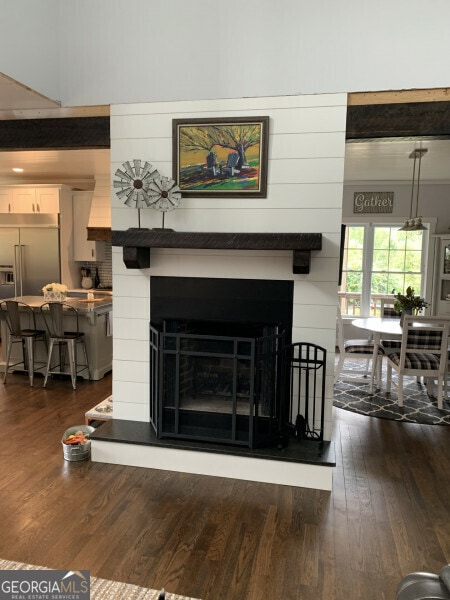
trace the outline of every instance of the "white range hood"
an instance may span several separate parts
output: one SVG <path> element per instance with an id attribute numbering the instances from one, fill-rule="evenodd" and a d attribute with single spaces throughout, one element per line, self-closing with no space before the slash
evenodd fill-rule
<path id="1" fill-rule="evenodd" d="M 94 189 L 88 225 L 89 228 L 111 228 L 111 203 L 110 190 L 111 188 L 109 175 L 102 177 L 97 177 Z"/>

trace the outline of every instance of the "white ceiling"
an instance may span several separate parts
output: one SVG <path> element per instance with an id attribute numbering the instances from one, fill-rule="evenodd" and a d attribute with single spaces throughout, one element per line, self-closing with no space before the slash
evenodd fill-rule
<path id="1" fill-rule="evenodd" d="M 450 140 L 433 140 L 424 141 L 408 140 L 394 141 L 390 140 L 347 143 L 346 148 L 344 181 L 348 184 L 364 182 L 368 183 L 373 182 L 410 182 L 412 178 L 413 162 L 409 157 L 413 149 L 420 147 L 429 149 L 422 159 L 421 174 L 421 181 L 444 182 L 450 183 Z M 109 175 L 110 165 L 110 150 L 50 150 L 48 151 L 32 151 L 0 152 L 0 181 L 13 183 L 78 180 L 91 180 L 100 175 Z M 0 119 L 13 118 L 24 118 L 24 110 L 28 117 L 36 117 L 46 111 L 65 111 L 69 109 L 58 109 L 58 103 L 43 96 L 5 76 L 0 73 Z M 22 167 L 25 173 L 17 174 L 12 172 L 12 167 Z"/>
<path id="2" fill-rule="evenodd" d="M 415 148 L 426 148 L 428 152 L 423 155 L 421 165 L 421 182 L 441 182 L 450 183 L 450 140 L 427 139 L 422 141 L 410 140 L 367 141 L 363 142 L 347 143 L 346 147 L 344 181 L 348 184 L 355 182 L 412 182 L 414 161 L 408 157 Z"/>
<path id="3" fill-rule="evenodd" d="M 4 182 L 9 179 L 11 183 L 25 183 L 56 182 L 65 183 L 71 180 L 94 180 L 99 176 L 109 175 L 110 169 L 110 150 L 104 150 L 88 149 L 86 150 L 61 150 L 0 152 L 0 180 Z M 24 173 L 15 173 L 11 170 L 15 167 L 24 168 Z"/>

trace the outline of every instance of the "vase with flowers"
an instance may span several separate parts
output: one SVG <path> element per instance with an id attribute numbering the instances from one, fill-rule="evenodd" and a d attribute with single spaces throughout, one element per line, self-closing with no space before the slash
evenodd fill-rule
<path id="1" fill-rule="evenodd" d="M 63 302 L 66 300 L 67 292 L 67 286 L 63 284 L 54 282 L 45 285 L 42 289 L 44 296 L 44 300 L 51 302 L 51 301 L 58 302 Z"/>
<path id="2" fill-rule="evenodd" d="M 401 324 L 403 321 L 404 314 L 414 314 L 416 315 L 422 310 L 428 306 L 428 304 L 423 297 L 415 294 L 415 290 L 409 285 L 404 294 L 398 293 L 395 295 L 394 304 L 394 310 L 401 316 Z"/>

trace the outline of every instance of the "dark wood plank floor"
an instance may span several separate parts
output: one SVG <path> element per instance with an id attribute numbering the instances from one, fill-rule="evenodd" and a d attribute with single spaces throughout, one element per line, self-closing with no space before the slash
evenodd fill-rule
<path id="1" fill-rule="evenodd" d="M 110 375 L 98 382 L 80 382 L 75 392 L 68 381 L 52 380 L 44 391 L 39 378 L 31 390 L 24 375 L 10 375 L 7 385 L 0 384 L 0 557 L 60 569 L 89 569 L 94 576 L 159 588 L 208 600 L 335 600 L 393 600 L 398 579 L 413 570 L 437 570 L 450 559 L 450 431 L 448 427 L 414 425 L 363 417 L 337 409 L 334 435 L 337 457 L 333 493 L 297 488 L 94 463 L 64 461 L 60 438 L 68 427 L 83 423 L 84 412 L 112 392 Z"/>

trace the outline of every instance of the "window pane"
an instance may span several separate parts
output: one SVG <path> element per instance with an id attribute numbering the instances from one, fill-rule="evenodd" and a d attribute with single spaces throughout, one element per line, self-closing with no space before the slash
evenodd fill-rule
<path id="1" fill-rule="evenodd" d="M 363 278 L 362 270 L 363 268 L 363 252 L 365 228 L 361 226 L 348 226 L 346 229 L 346 237 L 344 247 L 343 268 L 340 297 L 341 314 L 359 315 L 360 313 L 362 282 Z"/>
<path id="2" fill-rule="evenodd" d="M 395 250 L 390 253 L 389 270 L 392 271 L 404 272 L 405 268 L 405 252 L 401 250 Z"/>
<path id="3" fill-rule="evenodd" d="M 347 236 L 348 240 L 346 246 L 353 248 L 363 248 L 364 238 L 364 227 L 347 227 Z"/>
<path id="4" fill-rule="evenodd" d="M 391 229 L 386 227 L 375 227 L 374 236 L 374 249 L 382 249 L 389 248 L 390 244 L 390 235 Z"/>
<path id="5" fill-rule="evenodd" d="M 388 270 L 389 266 L 389 254 L 388 250 L 378 250 L 374 249 L 373 262 L 373 270 L 376 271 Z"/>
<path id="6" fill-rule="evenodd" d="M 388 288 L 388 282 L 389 276 L 387 272 L 383 272 L 379 273 L 372 273 L 372 285 L 371 290 L 372 294 L 387 294 L 391 292 Z"/>
<path id="7" fill-rule="evenodd" d="M 403 292 L 405 288 L 405 274 L 396 274 L 390 273 L 388 277 L 387 289 L 389 290 L 389 293 L 394 293 Z"/>
<path id="8" fill-rule="evenodd" d="M 420 272 L 421 266 L 421 252 L 407 252 L 406 257 L 405 272 Z"/>
<path id="9" fill-rule="evenodd" d="M 413 250 L 422 251 L 423 237 L 423 231 L 415 231 L 413 232 L 406 232 L 406 248 L 409 250 Z"/>
<path id="10" fill-rule="evenodd" d="M 363 251 L 359 249 L 348 249 L 347 254 L 347 261 L 346 270 L 352 271 L 353 270 L 362 270 L 363 260 Z"/>

